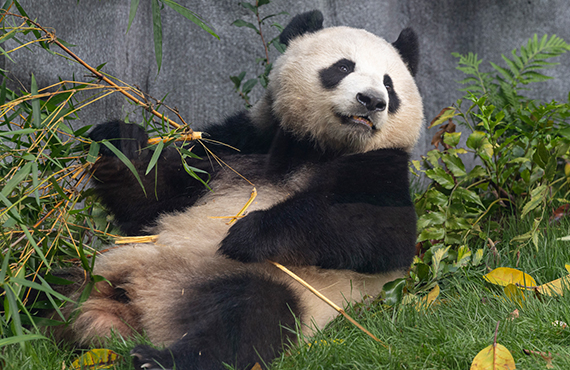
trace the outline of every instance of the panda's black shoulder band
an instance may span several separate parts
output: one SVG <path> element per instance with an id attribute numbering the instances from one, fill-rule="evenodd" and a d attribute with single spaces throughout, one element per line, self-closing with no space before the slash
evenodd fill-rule
<path id="1" fill-rule="evenodd" d="M 323 14 L 318 10 L 311 11 L 296 15 L 288 24 L 280 35 L 279 42 L 288 46 L 291 40 L 306 33 L 310 33 L 315 32 L 323 28 Z"/>

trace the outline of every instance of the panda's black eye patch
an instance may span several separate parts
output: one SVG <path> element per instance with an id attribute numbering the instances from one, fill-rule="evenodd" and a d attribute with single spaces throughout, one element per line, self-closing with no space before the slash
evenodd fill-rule
<path id="1" fill-rule="evenodd" d="M 383 83 L 387 91 L 389 99 L 388 112 L 391 113 L 395 113 L 398 109 L 400 105 L 400 101 L 398 96 L 394 88 L 393 82 L 391 78 L 388 74 L 385 74 L 383 79 Z"/>
<path id="2" fill-rule="evenodd" d="M 355 67 L 355 63 L 347 59 L 344 58 L 331 65 L 331 66 L 321 70 L 319 73 L 321 83 L 325 89 L 332 89 L 336 87 L 345 77 L 354 71 Z"/>

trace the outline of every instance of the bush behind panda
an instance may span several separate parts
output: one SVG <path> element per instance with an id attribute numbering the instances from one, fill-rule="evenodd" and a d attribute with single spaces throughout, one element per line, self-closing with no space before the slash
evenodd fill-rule
<path id="1" fill-rule="evenodd" d="M 110 140 L 134 163 L 147 193 L 124 164 L 106 148 L 92 169 L 97 192 L 125 233 L 135 235 L 150 233 L 159 235 L 157 243 L 122 246 L 97 258 L 94 273 L 109 280 L 98 284 L 64 335 L 82 345 L 89 345 L 114 331 L 124 336 L 144 331 L 154 344 L 169 346 L 162 350 L 140 345 L 132 350 L 135 368 L 224 369 L 223 362 L 244 369 L 256 362 L 272 360 L 289 340 L 294 341 L 295 318 L 299 318 L 307 335 L 316 327 L 323 328 L 337 312 L 266 261 L 282 263 L 338 305 L 379 294 L 384 283 L 401 276 L 413 259 L 416 235 L 415 212 L 409 193 L 408 154 L 419 137 L 423 119 L 421 99 L 414 81 L 418 60 L 418 44 L 415 32 L 406 28 L 393 44 L 363 30 L 344 27 L 322 28 L 322 13 L 315 11 L 295 16 L 279 37 L 288 49 L 274 64 L 266 94 L 250 112 L 242 112 L 206 129 L 213 139 L 241 149 L 239 153 L 219 146 L 215 152 L 233 171 L 196 158 L 187 160 L 189 165 L 210 172 L 212 192 L 186 173 L 175 146 L 162 152 L 155 169 L 147 176 L 143 175 L 153 154 L 147 147 L 148 136 L 141 127 L 116 121 L 97 126 L 90 134 L 93 140 Z M 259 194 L 245 216 L 230 226 L 226 220 L 212 217 L 236 215 L 250 195 L 252 188 L 237 172 L 254 184 Z"/>

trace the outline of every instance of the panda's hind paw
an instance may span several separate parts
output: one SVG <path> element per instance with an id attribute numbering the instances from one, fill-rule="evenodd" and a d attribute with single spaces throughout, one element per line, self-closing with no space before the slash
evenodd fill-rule
<path id="1" fill-rule="evenodd" d="M 133 358 L 133 364 L 136 369 L 152 370 L 156 370 L 171 369 L 173 365 L 172 356 L 167 350 L 167 356 L 165 356 L 165 351 L 161 351 L 146 345 L 137 345 L 130 353 Z"/>

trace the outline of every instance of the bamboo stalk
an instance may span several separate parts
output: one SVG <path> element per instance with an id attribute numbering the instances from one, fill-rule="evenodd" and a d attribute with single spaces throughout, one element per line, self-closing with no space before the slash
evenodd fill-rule
<path id="1" fill-rule="evenodd" d="M 383 346 L 388 349 L 389 347 L 371 333 L 345 312 L 343 308 L 340 307 L 323 295 L 317 290 L 307 283 L 302 279 L 284 266 L 276 262 L 268 261 L 287 274 L 302 285 L 309 290 L 319 298 L 329 305 L 342 315 L 353 324 L 365 333 Z"/>
<path id="2" fill-rule="evenodd" d="M 4 15 L 9 15 L 21 18 L 32 24 L 45 33 L 48 39 L 46 41 L 49 43 L 54 43 L 72 58 L 92 73 L 98 78 L 102 80 L 122 94 L 126 97 L 134 102 L 138 105 L 146 108 L 151 113 L 157 117 L 164 120 L 172 126 L 178 129 L 184 128 L 185 131 L 187 131 L 186 135 L 194 140 L 202 137 L 201 132 L 195 132 L 188 127 L 184 127 L 160 113 L 150 106 L 150 104 L 144 103 L 139 100 L 128 92 L 122 87 L 113 82 L 113 81 L 81 59 L 59 41 L 54 33 L 47 30 L 36 22 L 24 16 L 4 11 Z"/>

